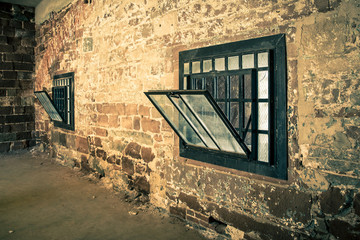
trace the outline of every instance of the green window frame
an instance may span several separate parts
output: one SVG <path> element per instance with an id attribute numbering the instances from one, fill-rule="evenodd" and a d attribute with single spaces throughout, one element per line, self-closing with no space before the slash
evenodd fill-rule
<path id="1" fill-rule="evenodd" d="M 179 53 L 179 90 L 208 90 L 242 140 L 252 152 L 246 159 L 228 152 L 195 146 L 181 141 L 180 148 L 180 156 L 200 161 L 280 179 L 287 179 L 287 121 L 286 117 L 287 101 L 286 54 L 285 34 L 270 36 L 184 51 Z"/>

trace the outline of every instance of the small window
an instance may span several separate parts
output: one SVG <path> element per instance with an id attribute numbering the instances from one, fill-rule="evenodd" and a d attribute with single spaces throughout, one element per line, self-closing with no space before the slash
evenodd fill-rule
<path id="1" fill-rule="evenodd" d="M 66 129 L 73 130 L 75 129 L 74 120 L 74 83 L 73 85 L 74 77 L 74 73 L 67 73 L 63 74 L 54 76 L 53 82 L 53 86 L 52 90 L 53 100 L 51 100 L 49 96 L 45 91 L 41 91 L 35 92 L 35 94 L 46 111 L 54 122 L 54 126 Z"/>
<path id="2" fill-rule="evenodd" d="M 174 91 L 150 92 L 146 93 L 152 102 L 181 138 L 180 151 L 180 156 L 240 170 L 276 178 L 287 179 L 287 131 L 286 108 L 287 104 L 286 91 L 286 65 L 285 34 L 271 36 L 179 52 L 179 88 L 185 92 Z M 201 97 L 196 95 L 192 96 L 189 91 L 204 91 L 208 93 L 202 93 Z M 220 125 L 228 126 L 227 130 L 220 130 Z M 220 113 L 217 121 L 214 117 L 214 112 Z M 221 146 L 225 139 L 229 140 L 225 145 Z M 222 134 L 213 132 L 212 130 L 219 130 Z M 213 107 L 212 111 L 207 107 L 209 104 Z M 189 66 L 197 70 L 189 71 Z"/>

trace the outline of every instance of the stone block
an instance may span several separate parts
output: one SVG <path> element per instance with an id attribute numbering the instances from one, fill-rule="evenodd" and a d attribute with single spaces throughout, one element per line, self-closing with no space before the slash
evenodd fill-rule
<path id="1" fill-rule="evenodd" d="M 134 164 L 132 160 L 124 156 L 123 156 L 121 160 L 122 160 L 122 168 L 125 173 L 129 175 L 133 175 L 134 173 Z"/>
<path id="2" fill-rule="evenodd" d="M 147 163 L 151 162 L 155 157 L 154 153 L 153 153 L 151 148 L 143 147 L 141 149 L 141 158 Z"/>
<path id="3" fill-rule="evenodd" d="M 202 212 L 204 210 L 202 206 L 199 203 L 197 197 L 189 195 L 186 194 L 181 192 L 178 197 L 178 199 L 184 203 L 186 203 L 189 208 L 193 210 L 198 212 Z"/>
<path id="4" fill-rule="evenodd" d="M 76 150 L 83 153 L 88 154 L 89 152 L 89 150 L 87 138 L 82 137 L 78 136 L 76 136 Z"/>
<path id="5" fill-rule="evenodd" d="M 353 202 L 353 206 L 355 214 L 359 216 L 360 218 L 360 193 L 357 193 L 354 198 Z"/>
<path id="6" fill-rule="evenodd" d="M 96 149 L 96 155 L 97 157 L 103 159 L 101 160 L 106 160 L 107 158 L 107 153 L 102 149 Z"/>
<path id="7" fill-rule="evenodd" d="M 184 208 L 179 207 L 175 206 L 170 206 L 169 209 L 170 214 L 174 215 L 181 218 L 181 219 L 185 219 L 186 217 L 186 209 Z"/>
<path id="8" fill-rule="evenodd" d="M 10 143 L 1 143 L 0 141 L 0 152 L 8 152 L 10 149 Z"/>
<path id="9" fill-rule="evenodd" d="M 134 182 L 134 187 L 137 191 L 145 194 L 149 194 L 150 192 L 150 185 L 146 178 L 142 176 L 141 177 L 137 177 Z"/>
<path id="10" fill-rule="evenodd" d="M 141 153 L 140 155 L 141 148 L 142 147 L 138 144 L 134 142 L 130 142 L 132 143 L 129 143 L 125 149 L 125 154 L 132 157 L 133 158 L 137 159 L 141 159 Z"/>
<path id="11" fill-rule="evenodd" d="M 150 119 L 146 117 L 145 117 L 141 119 L 141 126 L 143 131 L 145 132 L 160 133 L 160 122 L 156 120 Z"/>
<path id="12" fill-rule="evenodd" d="M 345 197 L 341 192 L 339 188 L 335 188 L 331 187 L 328 191 L 322 193 L 319 197 L 321 208 L 324 213 L 329 214 L 336 214 L 338 213 L 340 208 L 342 207 L 345 202 Z"/>
<path id="13" fill-rule="evenodd" d="M 138 113 L 137 108 L 137 104 L 127 104 L 125 107 L 125 114 L 128 115 L 137 115 Z"/>

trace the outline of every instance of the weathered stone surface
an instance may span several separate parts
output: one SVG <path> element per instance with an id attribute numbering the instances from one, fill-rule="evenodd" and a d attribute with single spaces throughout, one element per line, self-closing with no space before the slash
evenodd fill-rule
<path id="1" fill-rule="evenodd" d="M 96 156 L 101 159 L 104 160 L 108 159 L 107 158 L 107 153 L 102 149 L 96 149 Z"/>
<path id="2" fill-rule="evenodd" d="M 154 153 L 153 153 L 151 148 L 143 147 L 141 149 L 141 156 L 144 161 L 148 163 L 152 161 L 155 157 Z"/>
<path id="3" fill-rule="evenodd" d="M 272 191 L 267 189 L 265 192 L 265 199 L 268 199 L 268 204 L 270 213 L 277 217 L 284 218 L 290 218 L 296 221 L 299 221 L 305 223 L 310 220 L 311 216 L 310 211 L 311 211 L 312 199 L 310 194 L 294 190 L 283 189 L 279 189 Z"/>
<path id="4" fill-rule="evenodd" d="M 123 171 L 129 175 L 133 175 L 134 173 L 134 164 L 132 160 L 126 157 L 122 157 L 122 167 Z"/>
<path id="5" fill-rule="evenodd" d="M 337 214 L 340 208 L 345 202 L 345 197 L 341 192 L 339 188 L 331 188 L 327 191 L 322 193 L 319 198 L 322 211 L 327 214 Z"/>
<path id="6" fill-rule="evenodd" d="M 169 210 L 170 214 L 172 214 L 181 218 L 184 219 L 186 218 L 186 210 L 185 208 L 170 206 Z"/>
<path id="7" fill-rule="evenodd" d="M 185 203 L 186 203 L 189 208 L 199 212 L 203 211 L 203 207 L 199 204 L 197 197 L 186 194 L 181 192 L 178 197 L 179 200 Z"/>
<path id="8" fill-rule="evenodd" d="M 151 193 L 150 192 L 150 185 L 146 178 L 144 177 L 137 177 L 134 182 L 134 187 L 137 191 L 147 194 Z"/>
<path id="9" fill-rule="evenodd" d="M 129 143 L 125 149 L 125 154 L 132 157 L 137 159 L 141 159 L 141 153 L 140 155 L 141 148 L 142 147 L 138 144 L 134 142 L 130 142 L 132 143 Z"/>
<path id="10" fill-rule="evenodd" d="M 357 240 L 359 236 L 360 232 L 360 224 L 358 223 L 354 226 L 350 224 L 349 223 L 338 219 L 333 219 L 335 220 L 330 220 L 328 221 L 329 231 L 332 234 L 338 239 L 345 240 Z"/>
<path id="11" fill-rule="evenodd" d="M 89 151 L 88 143 L 87 138 L 82 138 L 84 137 L 77 136 L 76 139 L 76 147 L 77 151 L 84 153 L 86 153 L 86 155 Z"/>
<path id="12" fill-rule="evenodd" d="M 354 198 L 353 206 L 355 214 L 359 216 L 360 218 L 360 193 L 357 193 Z"/>

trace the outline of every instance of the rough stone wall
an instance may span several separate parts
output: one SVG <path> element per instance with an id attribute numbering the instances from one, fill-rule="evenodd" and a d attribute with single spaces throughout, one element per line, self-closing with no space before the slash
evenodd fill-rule
<path id="1" fill-rule="evenodd" d="M 82 1 L 75 1 L 68 7 L 37 27 L 38 34 L 36 51 L 36 89 L 51 89 L 52 78 L 55 74 L 73 71 L 75 75 L 75 132 L 54 128 L 41 106 L 36 106 L 36 129 L 43 138 L 50 143 L 55 156 L 65 164 L 95 172 L 109 181 L 116 190 L 134 189 L 149 197 L 150 202 L 212 233 L 247 239 L 299 239 L 304 238 L 325 239 L 333 237 L 341 239 L 358 239 L 360 232 L 360 178 L 359 167 L 360 130 L 359 126 L 360 106 L 359 84 L 360 24 L 360 4 L 358 0 L 248 1 L 231 0 L 217 1 L 162 0 L 156 1 L 118 1 L 102 0 L 87 4 Z M 284 32 L 287 37 L 288 99 L 288 121 L 289 181 L 282 181 L 206 164 L 178 157 L 178 139 L 142 93 L 151 89 L 178 89 L 178 51 L 270 35 Z"/>
<path id="2" fill-rule="evenodd" d="M 34 66 L 35 58 L 34 54 L 35 40 L 34 8 L 26 7 L 8 3 L 0 3 L 0 152 L 6 152 L 12 150 L 21 149 L 35 144 L 33 133 L 35 129 L 34 116 L 33 94 L 34 84 Z"/>

